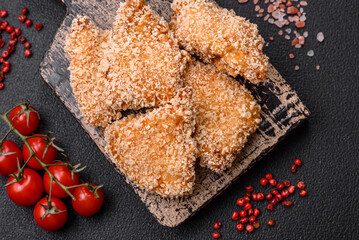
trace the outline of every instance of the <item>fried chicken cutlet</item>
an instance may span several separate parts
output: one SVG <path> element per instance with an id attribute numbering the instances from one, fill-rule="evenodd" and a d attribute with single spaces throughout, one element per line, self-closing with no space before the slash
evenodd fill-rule
<path id="1" fill-rule="evenodd" d="M 188 87 L 179 91 L 177 96 L 168 104 L 145 114 L 132 115 L 114 122 L 105 129 L 105 139 L 107 142 L 106 150 L 109 154 L 114 162 L 129 179 L 142 188 L 152 191 L 164 197 L 176 197 L 191 193 L 192 187 L 194 184 L 195 173 L 194 166 L 197 150 L 192 135 L 194 131 L 195 122 L 192 110 L 191 96 L 192 92 Z"/>
<path id="2" fill-rule="evenodd" d="M 260 107 L 247 89 L 237 81 L 217 69 L 211 64 L 205 64 L 199 61 L 193 60 L 186 69 L 185 78 L 185 84 L 194 90 L 192 98 L 195 112 L 196 122 L 195 138 L 199 152 L 200 162 L 201 166 L 206 166 L 212 170 L 220 172 L 231 166 L 237 155 L 247 141 L 248 136 L 254 132 L 261 121 L 260 114 Z"/>
<path id="3" fill-rule="evenodd" d="M 70 32 L 67 36 L 65 50 L 70 61 L 70 65 L 69 69 L 71 74 L 70 79 L 71 86 L 80 109 L 87 123 L 94 126 L 100 126 L 104 127 L 112 120 L 120 117 L 120 114 L 115 112 L 111 107 L 105 103 L 107 94 L 106 87 L 108 83 L 106 75 L 107 75 L 108 65 L 107 61 L 102 61 L 105 59 L 104 52 L 109 46 L 108 42 L 110 38 L 110 31 L 103 31 L 98 28 L 86 17 L 77 17 L 72 23 Z"/>
<path id="4" fill-rule="evenodd" d="M 230 11 L 219 6 L 213 0 L 174 0 L 172 4 L 173 12 L 172 20 L 170 25 L 175 33 L 181 47 L 185 48 L 189 52 L 198 56 L 205 62 L 214 64 L 220 70 L 225 72 L 234 77 L 240 75 L 249 80 L 253 83 L 257 84 L 265 79 L 265 75 L 268 63 L 268 57 L 262 53 L 264 41 L 258 32 L 257 25 L 245 20 L 245 18 L 237 16 L 233 10 Z"/>
<path id="5" fill-rule="evenodd" d="M 128 0 L 121 4 L 119 9 L 112 29 L 113 35 L 110 42 L 111 47 L 106 52 L 110 65 L 108 75 L 111 89 L 111 94 L 107 103 L 116 109 L 122 110 L 131 109 L 138 109 L 146 107 L 156 107 L 165 104 L 174 97 L 178 89 L 183 86 L 182 76 L 186 61 L 172 32 L 169 32 L 168 23 L 148 6 L 144 0 Z"/>

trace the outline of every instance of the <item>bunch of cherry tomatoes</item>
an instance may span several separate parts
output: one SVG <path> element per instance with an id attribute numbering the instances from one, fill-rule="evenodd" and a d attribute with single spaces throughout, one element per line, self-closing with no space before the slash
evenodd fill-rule
<path id="1" fill-rule="evenodd" d="M 55 160 L 59 151 L 62 151 L 48 135 L 33 134 L 39 126 L 40 118 L 38 112 L 31 106 L 27 104 L 21 104 L 12 110 L 7 118 L 12 131 L 18 134 L 25 142 L 22 151 L 15 143 L 5 138 L 0 142 L 0 175 L 5 176 L 9 176 L 6 187 L 6 191 L 11 201 L 21 206 L 31 206 L 35 204 L 33 215 L 36 222 L 42 229 L 49 231 L 55 231 L 61 228 L 66 223 L 68 215 L 67 207 L 60 198 L 69 197 L 68 191 L 72 196 L 72 206 L 77 213 L 83 216 L 91 216 L 100 210 L 104 200 L 104 196 L 101 186 L 91 183 L 86 183 L 80 184 L 79 169 L 67 162 L 59 162 Z M 35 153 L 38 158 L 44 164 L 40 164 L 33 156 L 31 152 Z M 42 178 L 40 174 L 40 170 L 46 170 Z M 48 195 L 43 197 L 44 190 Z M 63 186 L 67 187 L 68 192 L 65 191 Z M 52 178 L 56 178 L 60 185 Z"/>

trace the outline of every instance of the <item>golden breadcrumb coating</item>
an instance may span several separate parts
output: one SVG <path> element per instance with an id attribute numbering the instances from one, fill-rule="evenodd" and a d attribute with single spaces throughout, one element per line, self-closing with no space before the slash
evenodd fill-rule
<path id="1" fill-rule="evenodd" d="M 117 121 L 108 126 L 105 131 L 105 139 L 107 142 L 106 150 L 109 154 L 114 162 L 129 179 L 142 188 L 152 191 L 164 197 L 176 197 L 191 193 L 191 189 L 194 184 L 195 173 L 194 166 L 197 150 L 192 135 L 194 131 L 195 123 L 192 110 L 191 96 L 192 92 L 188 87 L 179 91 L 177 96 L 168 104 L 145 114 L 132 115 Z"/>
<path id="2" fill-rule="evenodd" d="M 185 65 L 186 60 L 183 56 L 178 44 L 173 35 L 169 30 L 168 24 L 146 4 L 144 0 L 128 0 L 120 5 L 112 30 L 113 34 L 111 41 L 111 48 L 106 51 L 110 65 L 108 74 L 111 90 L 108 103 L 116 109 L 124 110 L 127 109 L 139 109 L 145 107 L 159 106 L 165 104 L 174 97 L 178 89 L 183 86 L 183 82 L 181 78 Z"/>
<path id="3" fill-rule="evenodd" d="M 261 121 L 260 114 L 260 107 L 247 89 L 237 81 L 216 69 L 212 64 L 205 64 L 199 61 L 193 60 L 186 70 L 185 77 L 185 84 L 193 89 L 194 93 L 192 98 L 196 117 L 196 128 L 194 137 L 196 141 L 199 152 L 201 166 L 207 166 L 212 170 L 219 172 L 228 168 L 236 158 L 237 155 L 247 141 L 247 137 L 255 131 Z"/>
<path id="4" fill-rule="evenodd" d="M 104 59 L 104 50 L 108 48 L 108 41 L 110 37 L 110 31 L 102 31 L 95 26 L 87 17 L 77 17 L 72 23 L 70 32 L 67 36 L 65 50 L 70 61 L 70 65 L 69 69 L 71 74 L 70 77 L 71 86 L 80 109 L 87 123 L 94 126 L 105 126 L 113 119 L 120 117 L 120 114 L 115 112 L 114 110 L 105 103 L 106 95 L 106 87 L 107 83 L 106 74 L 107 69 L 102 60 Z"/>
<path id="5" fill-rule="evenodd" d="M 175 31 L 175 35 L 181 46 L 191 53 L 199 56 L 204 61 L 208 63 L 212 63 L 220 70 L 226 72 L 235 78 L 238 74 L 256 84 L 264 80 L 268 62 L 268 57 L 262 53 L 264 41 L 258 32 L 257 25 L 253 24 L 241 17 L 237 16 L 233 10 L 230 11 L 220 7 L 212 0 L 174 0 L 172 7 L 174 11 L 171 24 L 171 28 Z"/>

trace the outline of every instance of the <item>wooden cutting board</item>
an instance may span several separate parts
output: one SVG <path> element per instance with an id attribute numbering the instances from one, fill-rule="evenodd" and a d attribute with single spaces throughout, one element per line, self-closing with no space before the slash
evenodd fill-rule
<path id="1" fill-rule="evenodd" d="M 160 224 L 171 227 L 177 226 L 193 215 L 210 201 L 224 190 L 274 147 L 282 139 L 309 116 L 309 111 L 302 103 L 297 95 L 280 75 L 272 65 L 270 64 L 267 75 L 268 80 L 258 86 L 247 85 L 261 106 L 262 110 L 262 122 L 259 129 L 250 139 L 248 143 L 238 157 L 240 161 L 235 162 L 231 168 L 222 174 L 217 174 L 206 169 L 198 167 L 196 169 L 196 184 L 192 195 L 177 199 L 165 199 L 155 194 L 150 193 L 133 186 L 135 191 Z M 74 0 L 68 6 L 68 13 L 57 33 L 51 47 L 46 54 L 42 63 L 40 71 L 45 81 L 50 85 L 61 100 L 78 121 L 104 154 L 109 162 L 113 163 L 104 150 L 105 143 L 102 129 L 92 127 L 86 124 L 79 110 L 70 86 L 68 69 L 69 64 L 64 51 L 65 38 L 69 30 L 73 18 L 79 15 L 87 15 L 102 28 L 110 28 L 117 10 L 121 1 L 117 0 L 100 1 L 96 0 Z M 161 15 L 168 21 L 171 15 L 170 1 L 150 0 L 147 2 Z M 120 173 L 119 169 L 113 164 L 114 168 Z"/>

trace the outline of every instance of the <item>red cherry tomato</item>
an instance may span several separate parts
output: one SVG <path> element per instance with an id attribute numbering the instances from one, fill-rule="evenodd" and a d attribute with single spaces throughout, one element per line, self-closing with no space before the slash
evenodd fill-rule
<path id="1" fill-rule="evenodd" d="M 18 161 L 21 167 L 22 161 L 22 154 L 20 148 L 13 142 L 9 140 L 5 140 L 0 152 L 0 175 L 5 176 L 9 175 L 13 173 L 18 170 L 17 163 Z M 1 140 L 0 143 L 1 145 Z"/>
<path id="2" fill-rule="evenodd" d="M 43 206 L 48 206 L 48 202 L 47 198 L 42 198 L 36 205 L 34 209 L 33 215 L 36 222 L 38 226 L 47 231 L 56 231 L 63 227 L 67 220 L 68 214 L 67 209 L 64 203 L 59 199 L 55 197 L 51 197 L 51 207 L 54 207 L 58 210 L 63 212 L 55 214 L 48 213 L 41 221 L 41 217 L 45 214 L 46 209 L 42 206 L 40 204 L 45 205 Z"/>
<path id="3" fill-rule="evenodd" d="M 58 150 L 54 147 L 50 145 L 47 149 L 45 156 L 44 157 L 44 152 L 46 148 L 47 143 L 45 142 L 48 140 L 45 136 L 38 134 L 33 135 L 36 136 L 40 136 L 38 137 L 30 138 L 27 140 L 31 148 L 40 159 L 43 162 L 47 164 L 53 163 L 56 158 Z M 27 166 L 31 167 L 31 168 L 40 170 L 43 168 L 42 167 L 33 156 L 28 163 Z M 23 153 L 23 157 L 24 161 L 28 160 L 30 156 L 30 152 L 27 146 L 25 145 L 24 145 L 22 153 Z"/>
<path id="4" fill-rule="evenodd" d="M 35 132 L 39 125 L 40 118 L 38 112 L 31 106 L 26 104 L 22 104 L 11 111 L 9 115 L 9 119 L 10 121 L 19 132 L 23 135 L 27 136 Z"/>
<path id="5" fill-rule="evenodd" d="M 22 176 L 21 181 L 12 183 L 12 184 L 6 186 L 6 190 L 9 197 L 12 201 L 18 205 L 23 206 L 30 206 L 36 203 L 41 197 L 43 193 L 43 185 L 41 177 L 37 172 L 29 168 L 25 168 Z M 15 179 L 15 176 L 10 176 L 7 182 L 8 184 Z"/>
<path id="6" fill-rule="evenodd" d="M 97 190 L 97 193 L 99 197 L 100 198 L 96 198 L 96 196 L 93 191 L 95 186 L 98 186 L 95 184 L 92 186 L 86 187 L 88 186 L 83 186 L 77 187 L 73 193 L 73 194 L 76 199 L 77 200 L 72 200 L 72 205 L 74 209 L 79 215 L 86 216 L 91 216 L 98 212 L 102 206 L 104 201 L 104 196 L 103 192 L 101 188 Z"/>
<path id="7" fill-rule="evenodd" d="M 61 165 L 57 165 L 49 167 L 49 171 L 54 175 L 56 179 L 60 181 L 63 185 L 67 186 L 71 186 L 78 185 L 80 181 L 79 175 L 78 173 L 74 173 L 72 178 L 71 172 L 69 168 L 67 166 Z M 53 182 L 52 189 L 52 196 L 60 198 L 63 198 L 69 196 L 56 182 Z M 50 177 L 46 171 L 43 178 L 43 179 L 45 191 L 48 193 L 50 192 L 50 188 L 51 182 Z M 71 193 L 76 189 L 74 188 L 69 190 Z M 59 162 L 55 164 L 63 164 L 63 162 Z"/>

